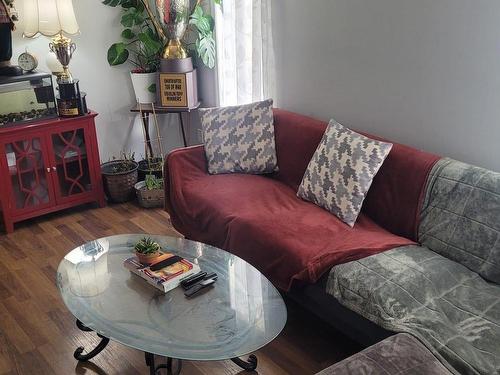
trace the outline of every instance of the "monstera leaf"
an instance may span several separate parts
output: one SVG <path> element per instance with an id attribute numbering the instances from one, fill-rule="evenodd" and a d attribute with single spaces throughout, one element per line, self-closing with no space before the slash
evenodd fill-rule
<path id="1" fill-rule="evenodd" d="M 212 35 L 213 34 L 207 34 L 201 36 L 196 42 L 196 50 L 199 56 L 202 61 L 208 68 L 212 69 L 215 67 L 216 49 L 216 43 Z"/>
<path id="2" fill-rule="evenodd" d="M 211 69 L 215 67 L 216 51 L 216 44 L 213 36 L 214 22 L 212 16 L 206 14 L 201 6 L 197 5 L 194 10 L 190 18 L 190 22 L 189 23 L 195 27 L 198 33 L 198 37 L 195 43 L 195 50 L 202 62 Z"/>
<path id="3" fill-rule="evenodd" d="M 195 26 L 200 34 L 212 33 L 214 27 L 214 23 L 213 18 L 209 15 L 204 13 L 202 6 L 197 5 L 194 10 L 190 18 L 189 23 Z"/>
<path id="4" fill-rule="evenodd" d="M 114 44 L 108 49 L 107 58 L 109 65 L 114 66 L 122 64 L 127 60 L 129 56 L 129 52 L 124 43 L 120 42 L 121 43 L 116 43 Z"/>

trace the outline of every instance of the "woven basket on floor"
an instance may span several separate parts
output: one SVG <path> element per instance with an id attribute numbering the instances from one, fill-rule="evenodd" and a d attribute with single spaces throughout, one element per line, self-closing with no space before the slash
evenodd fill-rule
<path id="1" fill-rule="evenodd" d="M 134 186 L 137 182 L 138 176 L 138 164 L 134 161 L 126 161 L 131 164 L 131 170 L 119 173 L 113 173 L 113 167 L 120 163 L 125 162 L 122 160 L 115 160 L 101 164 L 101 171 L 103 178 L 105 192 L 109 200 L 119 203 L 133 200 L 135 196 L 134 191 Z"/>
<path id="2" fill-rule="evenodd" d="M 135 185 L 136 194 L 138 199 L 138 202 L 141 207 L 148 208 L 152 208 L 163 207 L 164 203 L 164 189 L 147 190 L 145 182 L 141 181 L 136 184 Z"/>

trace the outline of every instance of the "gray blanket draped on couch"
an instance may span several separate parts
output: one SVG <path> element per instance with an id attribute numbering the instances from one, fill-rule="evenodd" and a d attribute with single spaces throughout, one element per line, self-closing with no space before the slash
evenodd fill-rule
<path id="1" fill-rule="evenodd" d="M 389 330 L 396 332 L 407 332 L 417 337 L 452 371 L 464 374 L 500 374 L 500 174 L 448 159 L 443 159 L 434 167 L 428 182 L 425 202 L 422 210 L 419 237 L 422 246 L 405 246 L 356 261 L 336 266 L 331 270 L 326 290 L 347 307 Z"/>

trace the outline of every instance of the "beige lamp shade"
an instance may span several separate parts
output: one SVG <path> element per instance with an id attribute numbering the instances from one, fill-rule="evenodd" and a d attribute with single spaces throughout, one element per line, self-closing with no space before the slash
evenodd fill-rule
<path id="1" fill-rule="evenodd" d="M 40 34 L 51 37 L 61 34 L 73 35 L 79 33 L 79 27 L 74 13 L 72 0 L 24 0 L 25 6 L 23 18 L 25 26 L 23 36 L 31 38 Z"/>

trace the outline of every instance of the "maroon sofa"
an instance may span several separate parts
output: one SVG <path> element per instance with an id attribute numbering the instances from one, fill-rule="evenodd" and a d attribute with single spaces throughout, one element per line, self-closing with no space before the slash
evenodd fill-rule
<path id="1" fill-rule="evenodd" d="M 196 146 L 172 151 L 167 158 L 164 172 L 167 210 L 176 229 L 190 239 L 210 244 L 234 253 L 255 266 L 277 286 L 299 301 L 331 315 L 330 309 L 346 311 L 324 292 L 322 278 L 334 265 L 358 259 L 396 247 L 414 243 L 417 239 L 418 214 L 423 198 L 423 193 L 427 177 L 438 156 L 395 143 L 388 157 L 374 180 L 356 224 L 351 228 L 323 209 L 297 198 L 296 192 L 306 168 L 322 137 L 328 123 L 282 110 L 274 110 L 274 122 L 279 172 L 269 176 L 234 174 L 209 175 L 203 146 Z M 379 330 L 371 339 L 359 338 L 366 343 L 372 343 L 387 335 L 370 322 L 344 321 L 337 317 L 345 329 L 350 323 L 364 336 L 366 323 L 369 329 Z"/>

